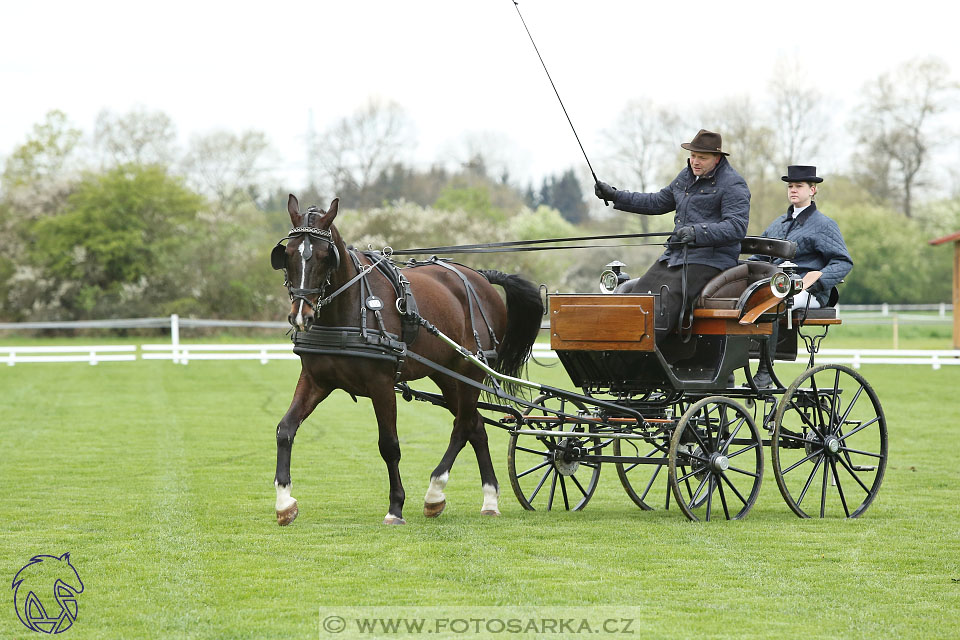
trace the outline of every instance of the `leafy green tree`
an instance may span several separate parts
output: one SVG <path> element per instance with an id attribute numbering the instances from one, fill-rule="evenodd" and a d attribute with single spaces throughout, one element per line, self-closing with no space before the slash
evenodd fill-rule
<path id="1" fill-rule="evenodd" d="M 949 300 L 951 275 L 948 252 L 938 252 L 926 242 L 929 238 L 918 223 L 887 209 L 869 205 L 861 205 L 836 211 L 831 214 L 837 221 L 854 262 L 853 269 L 839 288 L 842 304 L 874 304 L 886 302 L 907 303 L 929 303 Z"/>
<path id="2" fill-rule="evenodd" d="M 204 207 L 203 199 L 185 187 L 181 179 L 168 175 L 162 168 L 131 166 L 117 168 L 101 175 L 92 174 L 85 177 L 71 196 L 61 214 L 38 222 L 33 229 L 34 242 L 29 251 L 31 263 L 40 271 L 39 280 L 48 284 L 43 298 L 37 297 L 31 306 L 44 315 L 65 319 L 148 315 L 189 284 L 169 275 L 169 265 L 189 263 L 192 257 L 189 253 L 199 211 Z"/>

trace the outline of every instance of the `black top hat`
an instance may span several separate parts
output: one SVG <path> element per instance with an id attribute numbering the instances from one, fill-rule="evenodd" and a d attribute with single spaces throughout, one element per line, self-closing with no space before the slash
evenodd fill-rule
<path id="1" fill-rule="evenodd" d="M 789 183 L 794 182 L 821 183 L 824 179 L 817 176 L 816 166 L 789 165 L 786 177 L 782 176 L 782 180 Z"/>
<path id="2" fill-rule="evenodd" d="M 685 150 L 709 153 L 717 153 L 726 156 L 730 154 L 722 151 L 722 139 L 720 134 L 701 129 L 696 135 L 690 143 L 682 143 L 681 146 Z"/>

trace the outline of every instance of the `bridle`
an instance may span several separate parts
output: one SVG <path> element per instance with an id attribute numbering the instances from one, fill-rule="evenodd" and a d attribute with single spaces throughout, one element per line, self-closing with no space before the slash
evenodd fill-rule
<path id="1" fill-rule="evenodd" d="M 292 228 L 287 236 L 279 241 L 271 252 L 271 264 L 274 269 L 284 271 L 285 283 L 292 303 L 299 300 L 310 306 L 314 313 L 318 312 L 326 289 L 329 285 L 333 274 L 339 269 L 341 258 L 331 231 L 310 226 Z M 333 264 L 327 271 L 324 280 L 318 288 L 304 288 L 303 275 L 306 271 L 307 262 L 313 257 L 313 240 L 325 242 L 329 245 Z M 303 262 L 301 272 L 302 276 L 299 288 L 290 280 L 288 271 L 286 267 L 286 247 L 283 242 L 302 236 L 302 241 L 300 254 Z M 309 214 L 320 212 L 312 206 L 307 212 L 310 221 Z M 317 303 L 311 302 L 308 296 L 317 295 Z"/>

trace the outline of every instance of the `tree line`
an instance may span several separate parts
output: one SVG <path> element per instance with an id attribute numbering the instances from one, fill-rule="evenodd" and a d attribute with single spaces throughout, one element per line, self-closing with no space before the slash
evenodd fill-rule
<path id="1" fill-rule="evenodd" d="M 0 188 L 0 316 L 5 321 L 149 316 L 173 313 L 197 317 L 271 319 L 282 317 L 286 294 L 266 258 L 272 245 L 287 231 L 286 190 L 268 177 L 277 157 L 264 133 L 217 131 L 191 138 L 184 149 L 178 145 L 175 123 L 164 113 L 138 107 L 126 113 L 101 112 L 88 135 L 57 110 L 48 114 L 4 160 Z M 412 126 L 400 104 L 372 99 L 310 140 L 317 162 L 310 167 L 307 184 L 295 189 L 302 202 L 325 207 L 334 193 L 341 198 L 340 231 L 358 247 L 406 247 L 630 232 L 669 231 L 673 217 L 613 214 L 592 197 L 592 179 L 582 166 L 543 179 L 540 184 L 522 184 L 512 176 L 504 139 L 465 138 L 457 162 L 416 168 L 401 152 L 410 146 Z M 927 246 L 928 240 L 960 229 L 960 191 L 955 188 L 956 161 L 937 166 L 937 158 L 957 159 L 954 132 L 948 128 L 949 116 L 956 117 L 956 84 L 939 60 L 918 60 L 881 75 L 865 87 L 846 127 L 852 141 L 847 171 L 833 171 L 817 196 L 820 208 L 839 222 L 856 265 L 841 289 L 842 302 L 938 302 L 950 299 L 951 251 Z M 725 147 L 753 193 L 750 233 L 758 233 L 787 206 L 780 176 L 788 163 L 816 164 L 832 131 L 826 99 L 787 71 L 777 77 L 794 80 L 772 82 L 764 106 L 735 98 L 698 111 L 696 118 L 643 99 L 629 103 L 606 131 L 598 168 L 604 179 L 625 189 L 654 191 L 667 184 L 685 160 L 677 144 L 702 126 L 723 132 Z M 591 250 L 472 255 L 469 264 L 523 273 L 552 290 L 593 291 L 605 262 L 620 258 L 635 276 L 663 249 L 654 242 L 608 247 L 599 241 Z"/>

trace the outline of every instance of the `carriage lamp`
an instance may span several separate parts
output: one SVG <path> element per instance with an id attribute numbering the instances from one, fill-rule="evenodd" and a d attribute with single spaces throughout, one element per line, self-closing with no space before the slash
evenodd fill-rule
<path id="1" fill-rule="evenodd" d="M 792 290 L 792 280 L 786 273 L 778 272 L 771 277 L 770 285 L 773 295 L 778 298 L 783 298 L 790 294 Z"/>
<path id="2" fill-rule="evenodd" d="M 600 280 L 600 289 L 602 293 L 613 293 L 621 283 L 626 281 L 630 278 L 626 273 L 622 272 L 622 268 L 628 265 L 620 261 L 616 260 L 604 266 L 605 270 L 601 273 Z"/>
<path id="3" fill-rule="evenodd" d="M 798 277 L 795 273 L 797 265 L 789 261 L 785 261 L 779 265 L 790 279 L 790 288 L 789 295 L 794 296 L 800 293 L 803 289 L 803 283 L 802 278 Z"/>

